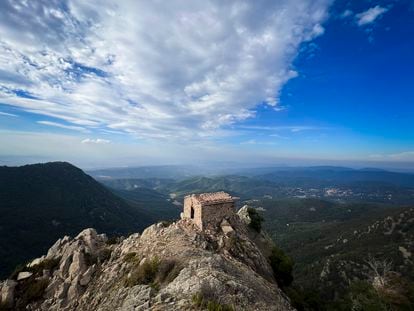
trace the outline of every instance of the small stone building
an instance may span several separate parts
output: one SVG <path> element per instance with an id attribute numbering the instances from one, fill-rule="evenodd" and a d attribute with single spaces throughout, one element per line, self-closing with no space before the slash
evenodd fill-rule
<path id="1" fill-rule="evenodd" d="M 222 192 L 195 194 L 189 195 L 184 198 L 184 210 L 180 218 L 192 219 L 195 224 L 202 230 L 209 228 L 213 229 L 218 227 L 223 220 L 224 219 L 232 217 L 235 213 L 235 199 L 227 193 L 220 191 Z"/>

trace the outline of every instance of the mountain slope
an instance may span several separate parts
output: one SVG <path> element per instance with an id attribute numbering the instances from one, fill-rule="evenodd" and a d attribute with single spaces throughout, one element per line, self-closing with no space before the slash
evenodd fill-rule
<path id="1" fill-rule="evenodd" d="M 146 188 L 139 188 L 131 190 L 111 190 L 115 194 L 123 199 L 138 211 L 152 219 L 157 220 L 168 220 L 177 219 L 182 211 L 182 207 L 178 201 L 175 201 L 177 205 L 173 204 L 173 200 L 167 195 L 159 192 L 155 190 Z"/>
<path id="2" fill-rule="evenodd" d="M 414 187 L 414 174 L 392 172 L 379 170 L 369 169 L 356 170 L 343 168 L 342 169 L 329 167 L 312 167 L 308 168 L 299 168 L 287 170 L 278 170 L 254 177 L 260 179 L 267 180 L 287 185 L 304 186 L 335 186 L 348 185 L 354 183 L 377 183 L 397 186 L 402 187 Z"/>
<path id="3" fill-rule="evenodd" d="M 249 238 L 248 228 L 236 214 L 214 230 L 200 231 L 188 218 L 168 225 L 161 223 L 155 224 L 144 230 L 143 235 L 135 234 L 108 246 L 106 235 L 97 235 L 95 229 L 86 229 L 73 239 L 66 237 L 58 240 L 49 250 L 46 255 L 34 261 L 11 279 L 0 283 L 2 297 L 7 297 L 0 303 L 16 310 L 123 310 L 236 310 L 274 310 L 287 311 L 293 309 L 274 279 L 272 269 L 266 258 L 254 241 Z"/>
<path id="4" fill-rule="evenodd" d="M 72 235 L 87 227 L 94 227 L 111 235 L 125 234 L 141 230 L 154 220 L 140 213 L 121 199 L 116 196 L 81 170 L 68 163 L 62 162 L 30 165 L 19 167 L 0 167 L 0 241 L 0 256 L 1 260 L 0 273 L 3 276 L 11 270 L 16 264 L 39 255 L 45 251 L 49 245 L 59 237 L 66 234 Z"/>
<path id="5" fill-rule="evenodd" d="M 411 285 L 411 293 L 399 294 L 400 302 L 406 300 L 414 301 L 414 263 L 413 259 L 414 249 L 414 208 L 409 206 L 403 207 L 361 203 L 341 204 L 313 199 L 288 199 L 284 200 L 263 200 L 256 203 L 265 219 L 264 226 L 278 245 L 295 260 L 294 279 L 294 284 L 309 291 L 318 292 L 324 304 L 329 305 L 328 310 L 349 310 L 352 302 L 348 301 L 355 282 L 366 282 L 368 289 L 374 285 L 375 276 L 369 263 L 376 262 L 381 264 L 388 263 L 391 272 L 400 278 L 400 282 L 408 285 L 394 285 L 394 291 L 408 291 Z M 413 310 L 396 307 L 389 310 Z M 319 310 L 324 310 L 323 305 L 319 305 Z M 342 304 L 341 308 L 334 303 Z M 390 272 L 387 277 L 391 276 Z"/>
<path id="6" fill-rule="evenodd" d="M 164 186 L 160 187 L 160 191 L 168 191 L 173 193 L 180 197 L 188 193 L 214 192 L 217 191 L 226 191 L 232 194 L 243 198 L 262 197 L 263 195 L 276 192 L 279 188 L 274 183 L 264 180 L 255 179 L 243 176 L 231 175 L 225 175 L 227 176 L 203 177 L 195 177 L 175 182 L 177 183 L 171 183 Z"/>
<path id="7" fill-rule="evenodd" d="M 167 179 L 171 178 L 175 179 L 182 178 L 187 178 L 195 175 L 200 173 L 200 168 L 196 167 L 189 166 L 171 165 L 163 165 L 161 166 L 153 166 L 133 167 L 113 168 L 94 170 L 88 171 L 88 175 L 89 174 L 94 177 L 100 179 L 126 179 L 159 178 L 163 178 Z"/>
<path id="8" fill-rule="evenodd" d="M 302 280 L 309 284 L 320 283 L 321 288 L 325 290 L 324 285 L 326 281 L 334 282 L 337 288 L 330 293 L 333 295 L 343 289 L 355 278 L 363 279 L 368 269 L 367 261 L 371 258 L 390 262 L 392 270 L 397 272 L 406 277 L 411 281 L 414 281 L 414 264 L 412 255 L 414 251 L 414 208 L 406 207 L 379 211 L 376 216 L 370 215 L 342 223 L 338 223 L 335 227 L 327 228 L 320 232 L 321 238 L 305 245 L 301 248 L 302 254 L 293 251 L 294 256 L 299 256 L 304 269 L 298 271 Z M 308 259 L 303 258 L 305 253 Z"/>

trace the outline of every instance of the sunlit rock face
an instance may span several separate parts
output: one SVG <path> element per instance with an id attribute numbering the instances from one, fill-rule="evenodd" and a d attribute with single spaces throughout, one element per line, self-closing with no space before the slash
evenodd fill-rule
<path id="1" fill-rule="evenodd" d="M 16 309 L 41 310 L 186 310 L 205 307 L 209 303 L 241 310 L 293 310 L 274 280 L 271 267 L 263 253 L 250 236 L 250 230 L 234 211 L 207 230 L 201 230 L 191 218 L 185 218 L 173 223 L 157 223 L 147 228 L 140 234 L 133 234 L 126 238 L 109 239 L 103 234 L 99 234 L 93 229 L 86 229 L 74 238 L 65 237 L 57 241 L 49 250 L 46 256 L 34 260 L 21 270 L 19 275 L 26 277 L 20 280 L 8 280 L 2 283 L 1 297 L 4 302 Z M 27 299 L 28 295 L 34 288 L 38 289 L 33 298 Z"/>

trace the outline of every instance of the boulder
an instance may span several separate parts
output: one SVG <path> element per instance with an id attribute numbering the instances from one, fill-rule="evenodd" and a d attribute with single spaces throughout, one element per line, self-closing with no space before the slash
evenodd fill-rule
<path id="1" fill-rule="evenodd" d="M 17 277 L 17 281 L 19 281 L 25 279 L 26 279 L 32 276 L 34 274 L 31 272 L 26 271 L 22 272 L 19 272 Z"/>
<path id="2" fill-rule="evenodd" d="M 69 236 L 65 236 L 62 238 L 57 240 L 53 246 L 49 249 L 46 257 L 48 258 L 52 258 L 57 256 L 58 254 L 62 249 L 65 244 L 70 241 L 70 237 Z"/>
<path id="3" fill-rule="evenodd" d="M 73 279 L 78 276 L 82 274 L 86 271 L 87 267 L 85 260 L 85 256 L 82 250 L 77 250 L 73 252 L 72 264 L 71 262 L 68 272 L 70 280 L 71 279 Z"/>
<path id="4" fill-rule="evenodd" d="M 96 267 L 97 266 L 93 265 L 88 268 L 88 269 L 82 276 L 79 281 L 80 285 L 85 286 L 90 282 L 92 276 L 96 269 Z"/>
<path id="5" fill-rule="evenodd" d="M 143 231 L 141 236 L 143 240 L 144 239 L 152 238 L 155 234 L 160 233 L 158 232 L 164 228 L 164 227 L 162 223 L 157 223 L 150 226 Z"/>
<path id="6" fill-rule="evenodd" d="M 66 277 L 68 273 L 69 267 L 71 266 L 72 260 L 72 256 L 67 256 L 69 257 L 62 258 L 60 264 L 59 269 L 59 273 L 62 278 L 66 278 Z"/>
<path id="7" fill-rule="evenodd" d="M 44 261 L 45 257 L 46 256 L 42 256 L 42 257 L 34 259 L 34 260 L 27 265 L 27 267 L 32 267 L 37 265 Z"/>
<path id="8" fill-rule="evenodd" d="M 229 235 L 234 232 L 234 229 L 233 228 L 225 218 L 221 223 L 221 228 L 223 232 L 225 235 Z"/>
<path id="9" fill-rule="evenodd" d="M 75 240 L 82 240 L 86 245 L 90 253 L 95 254 L 98 249 L 107 241 L 107 238 L 105 234 L 98 235 L 95 229 L 91 228 L 87 228 L 81 232 L 76 236 Z"/>
<path id="10" fill-rule="evenodd" d="M 14 303 L 14 293 L 17 282 L 13 280 L 7 280 L 3 282 L 1 289 L 1 296 L 0 294 L 1 299 L 1 303 L 8 307 L 13 307 Z"/>
<path id="11" fill-rule="evenodd" d="M 248 205 L 244 205 L 237 213 L 240 219 L 246 224 L 250 224 L 251 220 L 251 219 L 248 212 L 249 207 Z"/>

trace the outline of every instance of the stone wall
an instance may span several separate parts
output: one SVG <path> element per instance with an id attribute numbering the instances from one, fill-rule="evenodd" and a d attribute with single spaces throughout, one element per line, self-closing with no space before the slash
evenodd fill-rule
<path id="1" fill-rule="evenodd" d="M 202 229 L 210 228 L 211 229 L 215 229 L 219 226 L 223 219 L 231 217 L 235 213 L 234 208 L 234 202 L 227 202 L 225 203 L 221 203 L 206 205 L 202 206 Z"/>
<path id="2" fill-rule="evenodd" d="M 214 229 L 219 226 L 223 219 L 231 217 L 235 213 L 234 206 L 234 201 L 230 201 L 229 198 L 224 197 L 221 203 L 220 200 L 215 200 L 210 202 L 207 200 L 202 201 L 197 195 L 191 195 L 184 198 L 184 209 L 182 214 L 182 218 L 192 219 L 195 224 L 202 230 L 207 228 Z M 205 196 L 210 194 L 201 194 Z M 214 193 L 210 195 L 214 197 Z M 220 195 L 222 193 L 215 193 Z"/>
<path id="3" fill-rule="evenodd" d="M 201 229 L 203 229 L 202 222 L 202 208 L 200 203 L 196 200 L 195 200 L 193 196 L 186 196 L 184 199 L 184 206 L 183 217 L 186 218 L 192 219 L 195 224 Z M 194 212 L 194 217 L 191 217 L 191 208 L 193 208 Z"/>

